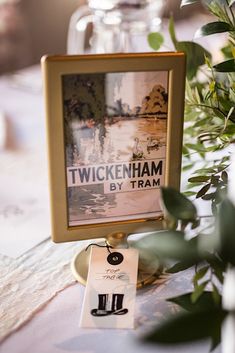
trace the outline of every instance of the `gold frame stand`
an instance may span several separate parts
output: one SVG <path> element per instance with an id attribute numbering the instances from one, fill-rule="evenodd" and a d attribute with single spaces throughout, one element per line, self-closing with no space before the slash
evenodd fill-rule
<path id="1" fill-rule="evenodd" d="M 139 251 L 138 278 L 137 281 L 137 288 L 141 288 L 147 285 L 151 284 L 161 275 L 163 271 L 163 267 L 160 263 L 155 254 L 148 249 L 139 249 L 135 246 L 135 242 L 127 242 L 128 234 L 121 232 L 111 233 L 111 234 L 107 236 L 106 241 L 95 243 L 99 246 L 109 246 L 113 249 L 119 249 L 133 247 L 137 248 Z M 71 265 L 71 269 L 74 276 L 77 281 L 86 286 L 86 282 L 88 273 L 90 254 L 91 247 L 89 246 L 76 254 L 72 260 Z"/>

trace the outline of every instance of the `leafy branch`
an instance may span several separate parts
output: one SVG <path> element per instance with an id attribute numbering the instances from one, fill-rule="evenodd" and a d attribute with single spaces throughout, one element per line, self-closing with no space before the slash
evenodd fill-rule
<path id="1" fill-rule="evenodd" d="M 194 204 L 182 194 L 171 188 L 162 188 L 162 201 L 168 230 L 152 234 L 143 238 L 137 242 L 137 247 L 141 249 L 151 248 L 157 257 L 166 262 L 170 259 L 175 261 L 174 265 L 167 268 L 167 273 L 177 273 L 185 270 L 193 266 L 196 269 L 192 279 L 193 291 L 173 298 L 169 298 L 168 300 L 179 305 L 183 309 L 177 314 L 172 316 L 156 327 L 144 339 L 149 342 L 168 343 L 188 342 L 194 340 L 206 338 L 211 338 L 212 343 L 211 348 L 213 349 L 220 343 L 221 337 L 221 327 L 225 318 L 230 313 L 222 308 L 221 289 L 224 279 L 224 273 L 230 265 L 235 266 L 235 239 L 233 231 L 235 227 L 235 206 L 227 199 L 223 200 L 219 209 L 215 222 L 212 222 L 206 232 L 201 226 L 201 219 L 198 215 L 197 210 Z M 190 234 L 192 229 L 196 229 L 197 235 L 190 239 Z"/>
<path id="2" fill-rule="evenodd" d="M 178 40 L 172 16 L 169 21 L 169 31 L 172 43 L 177 51 L 181 50 L 185 52 L 187 56 L 187 75 L 185 109 L 185 120 L 183 154 L 183 170 L 194 169 L 197 175 L 198 181 L 192 178 L 189 179 L 189 190 L 187 194 L 195 195 L 194 190 L 190 190 L 191 187 L 197 186 L 201 177 L 208 180 L 201 181 L 203 183 L 202 188 L 198 190 L 197 197 L 212 201 L 212 208 L 215 213 L 216 206 L 221 199 L 220 196 L 221 190 L 226 189 L 227 180 L 227 176 L 225 177 L 229 163 L 224 164 L 223 157 L 229 160 L 230 156 L 228 149 L 230 145 L 235 143 L 235 55 L 235 19 L 234 10 L 232 6 L 235 2 L 231 0 L 203 0 L 202 4 L 207 7 L 208 11 L 216 17 L 216 21 L 205 24 L 195 32 L 195 38 L 221 33 L 227 33 L 228 41 L 227 45 L 221 49 L 226 60 L 219 63 L 213 63 L 213 59 L 211 54 L 199 44 L 192 41 L 182 41 Z M 210 162 L 210 168 L 215 169 L 216 175 L 196 171 L 196 164 L 200 160 L 205 161 L 206 166 L 209 152 L 224 151 L 219 166 L 216 160 Z M 157 50 L 156 42 L 160 46 L 163 42 L 163 38 L 160 34 L 152 33 L 149 37 L 149 43 L 152 48 Z M 181 0 L 181 6 L 185 6 L 202 1 L 198 0 Z M 222 171 L 216 171 L 219 167 L 222 167 L 224 172 L 222 177 Z"/>

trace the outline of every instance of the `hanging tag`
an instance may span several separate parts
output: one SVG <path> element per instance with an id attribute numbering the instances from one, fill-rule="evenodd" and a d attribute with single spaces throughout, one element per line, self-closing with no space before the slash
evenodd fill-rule
<path id="1" fill-rule="evenodd" d="M 109 251 L 105 248 L 92 247 L 87 281 L 80 325 L 81 327 L 100 328 L 134 328 L 134 306 L 135 302 L 137 278 L 138 264 L 138 252 L 135 248 L 127 249 L 117 249 Z"/>

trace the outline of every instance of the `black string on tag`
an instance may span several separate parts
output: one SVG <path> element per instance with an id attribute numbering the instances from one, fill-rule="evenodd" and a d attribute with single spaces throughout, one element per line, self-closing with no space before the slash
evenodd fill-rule
<path id="1" fill-rule="evenodd" d="M 102 247 L 106 247 L 109 253 L 108 257 L 107 255 L 107 260 L 109 264 L 114 265 L 118 265 L 123 262 L 124 257 L 123 256 L 122 254 L 116 251 L 112 252 L 111 253 L 110 248 L 113 249 L 113 247 L 107 244 L 107 242 L 106 241 L 106 245 L 102 245 L 94 243 L 89 244 L 85 250 L 87 251 L 89 247 L 93 245 L 95 246 Z"/>

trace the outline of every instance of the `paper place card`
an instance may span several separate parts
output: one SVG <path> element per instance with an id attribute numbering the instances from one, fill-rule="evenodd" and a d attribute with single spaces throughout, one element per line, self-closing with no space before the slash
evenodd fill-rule
<path id="1" fill-rule="evenodd" d="M 134 249 L 111 249 L 109 253 L 108 248 L 100 248 L 93 246 L 91 253 L 88 275 L 87 283 L 83 305 L 80 327 L 99 328 L 134 328 L 134 309 L 136 293 L 136 289 L 138 266 L 138 250 Z"/>

